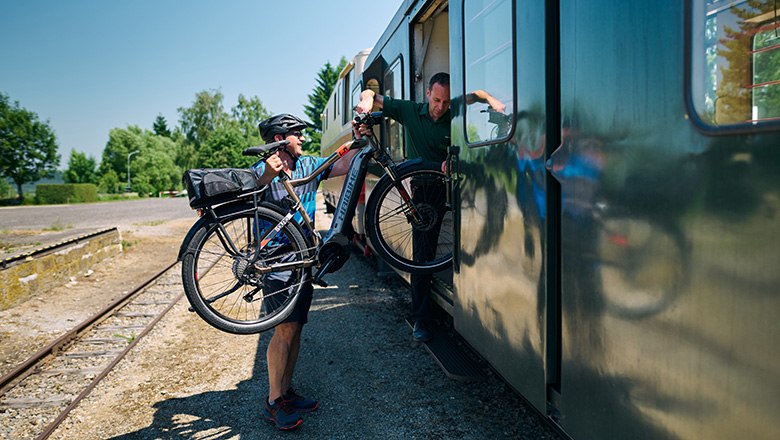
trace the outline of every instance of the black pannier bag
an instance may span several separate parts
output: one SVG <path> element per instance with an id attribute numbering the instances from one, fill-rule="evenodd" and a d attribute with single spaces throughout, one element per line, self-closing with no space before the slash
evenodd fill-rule
<path id="1" fill-rule="evenodd" d="M 189 198 L 190 208 L 197 208 L 229 201 L 244 192 L 248 192 L 257 189 L 257 176 L 251 169 L 243 169 L 227 168 L 225 169 L 191 169 L 186 171 L 183 176 L 183 180 L 186 186 Z"/>

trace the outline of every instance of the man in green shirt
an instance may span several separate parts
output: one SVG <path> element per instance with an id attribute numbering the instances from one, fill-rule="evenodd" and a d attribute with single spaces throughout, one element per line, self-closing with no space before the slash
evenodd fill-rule
<path id="1" fill-rule="evenodd" d="M 422 158 L 423 160 L 441 163 L 445 161 L 450 139 L 450 96 L 449 77 L 447 73 L 440 72 L 434 75 L 430 80 L 425 103 L 396 99 L 387 96 L 377 95 L 369 88 L 361 93 L 361 100 L 356 109 L 358 113 L 366 113 L 372 111 L 374 104 L 382 109 L 383 115 L 401 123 L 405 129 L 406 159 Z M 426 325 L 430 317 L 430 292 L 432 275 L 422 275 L 410 274 L 410 283 L 412 300 L 413 338 L 417 341 L 430 341 L 430 334 Z M 443 211 L 445 195 L 443 186 L 413 189 L 415 201 L 422 200 L 434 204 Z M 432 241 L 435 249 L 441 222 L 433 230 L 426 233 L 415 233 L 413 238 L 415 242 L 419 240 Z M 425 255 L 420 258 L 430 258 Z"/>

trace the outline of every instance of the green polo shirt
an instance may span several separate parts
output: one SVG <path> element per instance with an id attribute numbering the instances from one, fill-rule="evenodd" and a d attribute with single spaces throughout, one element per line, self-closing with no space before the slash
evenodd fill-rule
<path id="1" fill-rule="evenodd" d="M 405 132 L 406 149 L 405 154 L 407 159 L 413 159 L 419 157 L 429 161 L 442 162 L 446 159 L 447 149 L 449 145 L 451 118 L 449 109 L 438 121 L 433 121 L 428 110 L 428 103 L 418 103 L 413 101 L 394 99 L 388 96 L 384 96 L 382 110 L 384 116 L 394 119 L 404 126 Z"/>

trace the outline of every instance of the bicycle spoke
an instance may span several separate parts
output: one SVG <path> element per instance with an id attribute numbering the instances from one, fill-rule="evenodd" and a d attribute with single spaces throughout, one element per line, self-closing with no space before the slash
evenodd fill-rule
<path id="1" fill-rule="evenodd" d="M 217 295 L 209 298 L 205 298 L 206 303 L 212 303 L 234 292 L 240 288 L 244 285 L 242 282 L 236 282 L 236 284 L 232 287 Z"/>
<path id="2" fill-rule="evenodd" d="M 282 320 L 291 309 L 301 287 L 305 265 L 311 265 L 310 250 L 294 222 L 290 223 L 269 234 L 283 219 L 277 212 L 261 209 L 256 216 L 254 212 L 244 210 L 220 220 L 220 225 L 204 230 L 203 235 L 194 246 L 194 257 L 185 258 L 193 277 L 184 277 L 192 282 L 184 287 L 189 299 L 199 314 L 211 324 L 223 330 L 236 333 L 256 333 L 271 327 Z M 272 238 L 263 249 L 257 249 L 258 237 Z"/>
<path id="3" fill-rule="evenodd" d="M 398 180 L 394 181 L 383 178 L 373 190 L 367 210 L 367 231 L 376 251 L 392 266 L 408 272 L 428 273 L 444 269 L 451 262 L 453 242 L 451 230 L 452 224 L 450 210 L 446 208 L 446 185 L 442 173 L 432 165 L 423 163 L 409 165 L 397 171 Z M 411 199 L 405 198 L 400 191 L 404 191 Z"/>

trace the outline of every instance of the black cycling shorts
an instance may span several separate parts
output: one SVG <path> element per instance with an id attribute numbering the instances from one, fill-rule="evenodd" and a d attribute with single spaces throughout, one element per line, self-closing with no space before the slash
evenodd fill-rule
<path id="1" fill-rule="evenodd" d="M 308 321 L 308 312 L 312 303 L 313 291 L 313 286 L 311 281 L 306 281 L 301 285 L 301 289 L 299 293 L 297 302 L 289 316 L 282 322 L 285 323 L 297 323 L 306 324 Z M 286 287 L 287 282 L 279 280 L 266 279 L 264 283 L 267 291 L 272 292 L 280 291 Z M 273 295 L 264 300 L 264 305 L 266 313 L 270 312 L 280 305 L 278 302 L 282 299 L 276 300 L 277 296 Z"/>

